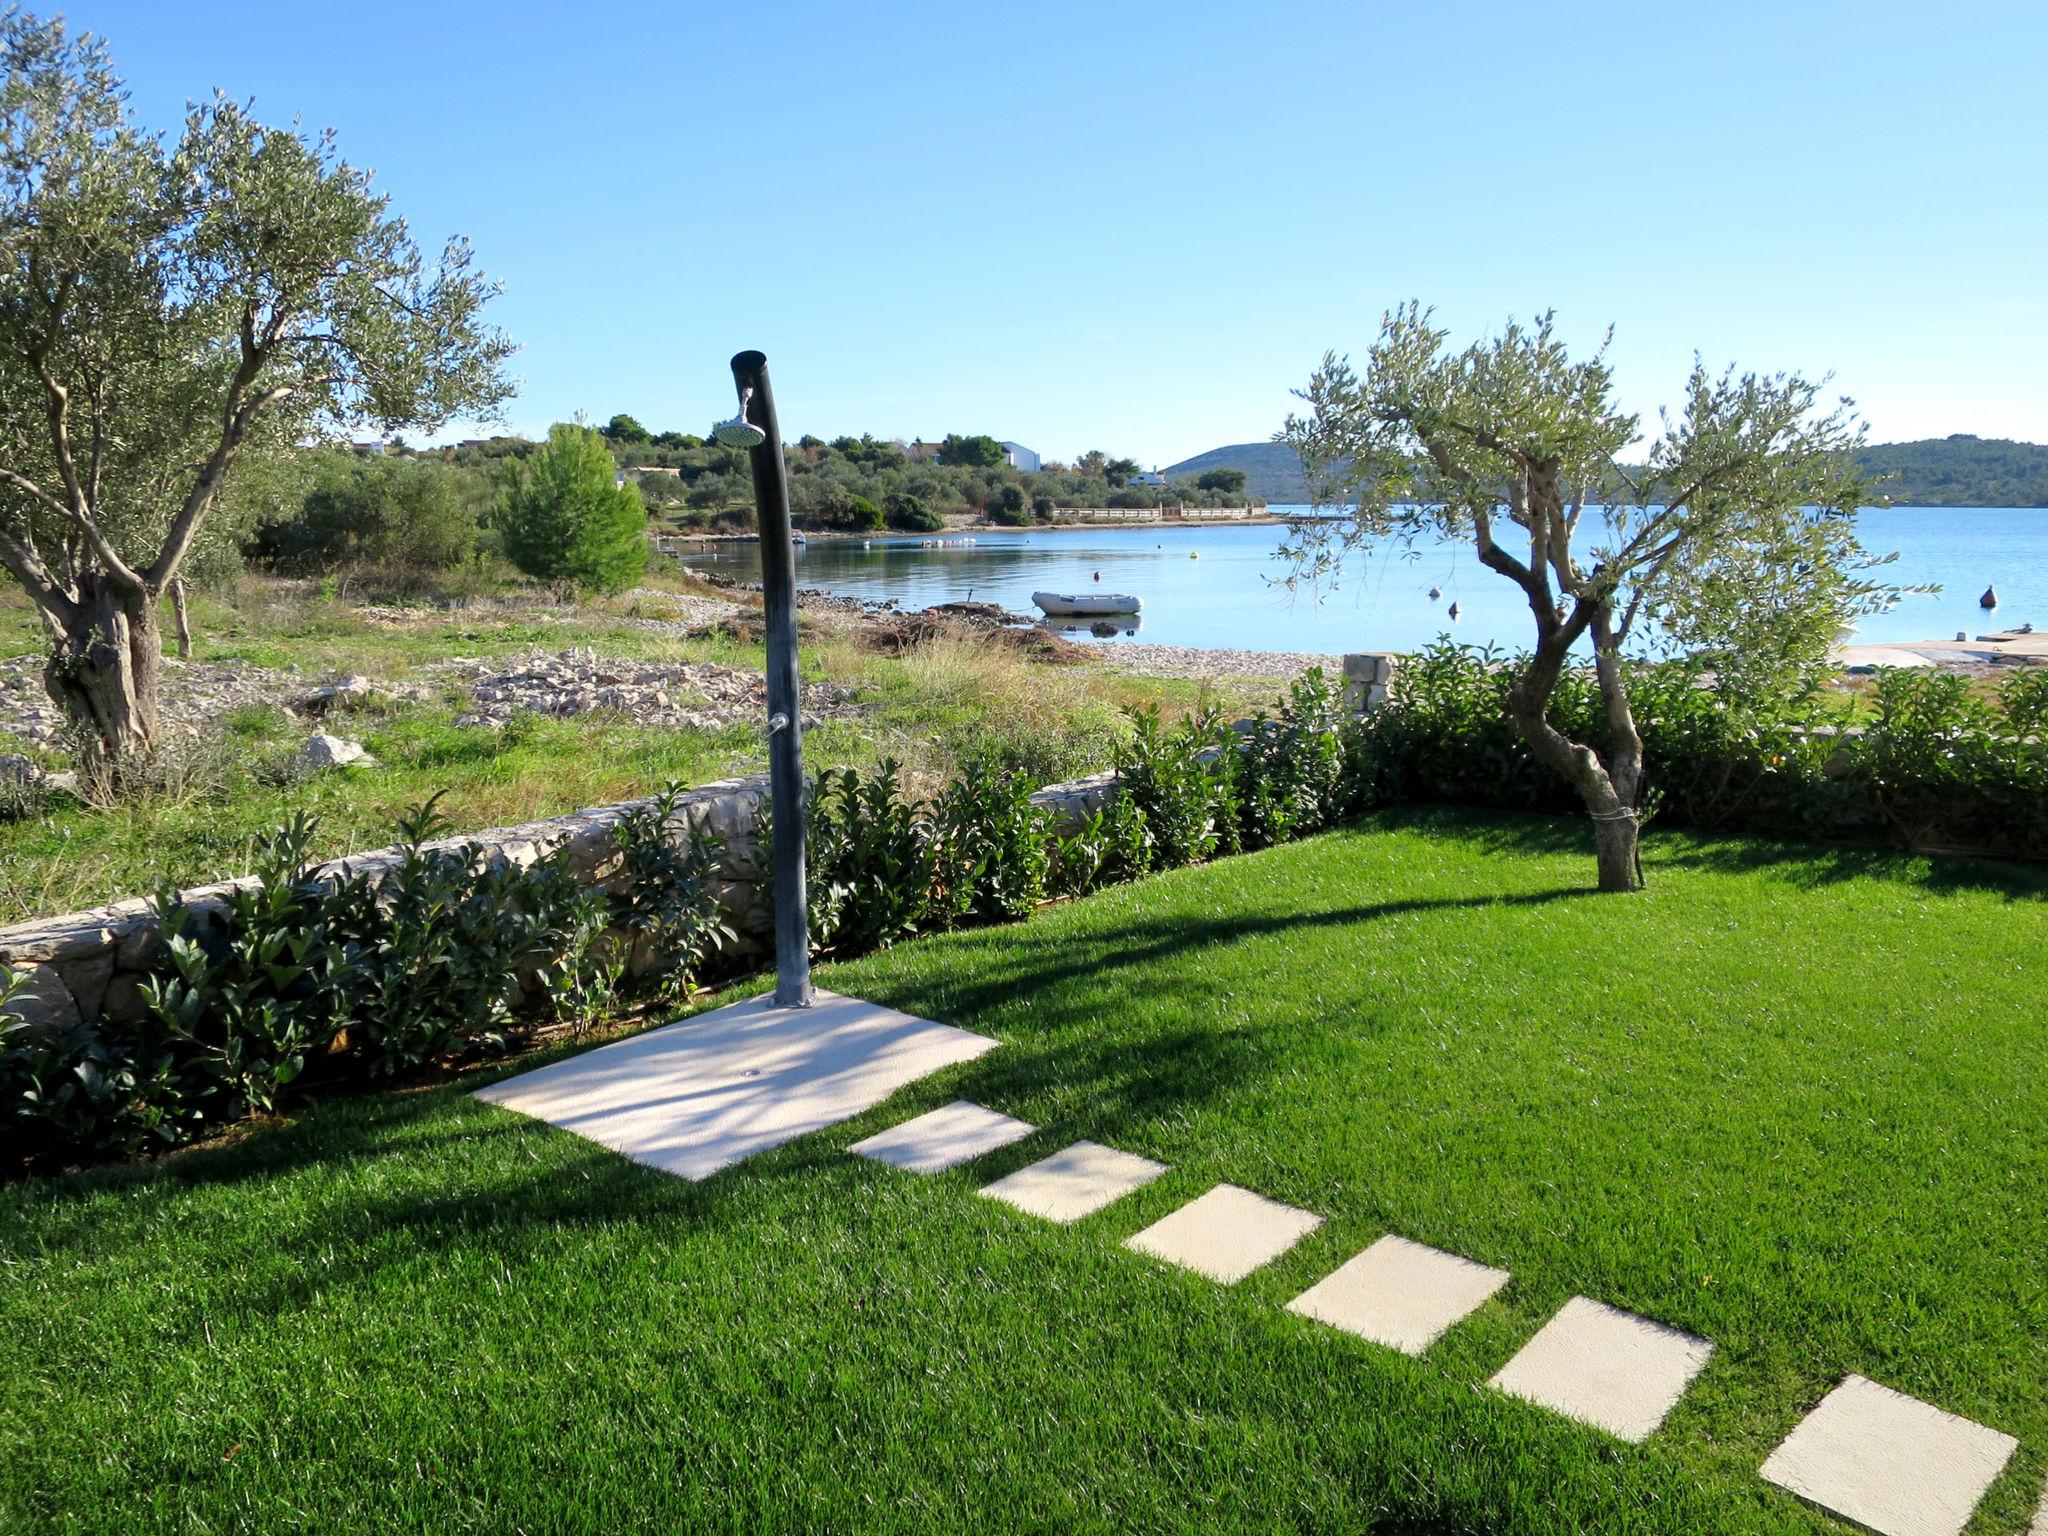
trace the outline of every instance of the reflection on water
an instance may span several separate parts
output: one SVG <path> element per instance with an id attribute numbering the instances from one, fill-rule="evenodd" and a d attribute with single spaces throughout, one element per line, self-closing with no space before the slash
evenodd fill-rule
<path id="1" fill-rule="evenodd" d="M 1094 618 L 1066 615 L 1039 615 L 1040 626 L 1062 635 L 1072 637 L 1087 636 L 1098 639 L 1135 638 L 1145 625 L 1142 614 L 1133 613 Z"/>
<path id="2" fill-rule="evenodd" d="M 1132 592 L 1145 602 L 1143 620 L 1061 619 L 1063 634 L 1112 643 L 1130 637 L 1176 645 L 1338 653 L 1373 649 L 1412 650 L 1445 633 L 1467 642 L 1525 646 L 1531 622 L 1518 588 L 1481 566 L 1468 544 L 1354 554 L 1333 591 L 1299 592 L 1286 585 L 1288 569 L 1275 555 L 1286 531 L 1278 526 L 1095 528 L 1025 533 L 976 530 L 972 543 L 907 537 L 810 541 L 796 551 L 798 584 L 916 609 L 959 599 L 992 603 L 1035 616 L 1032 591 Z M 1892 612 L 1863 620 L 1857 639 L 1900 642 L 2048 622 L 2048 510 L 1869 509 L 1859 515 L 1859 535 L 1872 553 L 1898 552 L 1884 577 L 1900 584 L 1939 583 L 1941 594 L 1908 597 Z M 755 545 L 737 542 L 686 548 L 686 562 L 747 580 L 759 580 Z M 1995 616 L 1977 609 L 1977 597 L 1994 578 L 2002 603 Z"/>

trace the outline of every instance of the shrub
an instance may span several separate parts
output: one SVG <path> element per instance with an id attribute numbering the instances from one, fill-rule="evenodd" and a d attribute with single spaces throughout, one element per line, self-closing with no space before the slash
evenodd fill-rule
<path id="1" fill-rule="evenodd" d="M 508 556 L 521 571 L 538 579 L 600 592 L 617 592 L 637 581 L 644 571 L 646 506 L 636 486 L 617 484 L 614 457 L 598 433 L 572 423 L 552 426 L 547 441 L 526 458 L 511 463 L 510 478 L 496 516 Z"/>
<path id="2" fill-rule="evenodd" d="M 1351 809 L 1354 792 L 1346 773 L 1346 758 L 1337 697 L 1319 669 L 1314 669 L 1293 683 L 1275 718 L 1262 711 L 1254 718 L 1234 768 L 1238 847 L 1261 848 L 1317 831 Z"/>
<path id="3" fill-rule="evenodd" d="M 30 1023 L 9 1008 L 23 981 L 11 968 L 0 967 L 0 1156 L 8 1167 L 33 1166 L 71 1159 L 130 1156 L 180 1143 L 196 1129 L 202 1117 L 164 1041 L 148 1028 L 113 1037 L 93 1021 L 68 1024 Z"/>
<path id="4" fill-rule="evenodd" d="M 735 936 L 720 916 L 713 885 L 724 845 L 706 834 L 686 835 L 679 844 L 674 834 L 680 825 L 679 808 L 685 790 L 673 780 L 650 801 L 627 810 L 616 831 L 622 862 L 623 883 L 609 898 L 608 918 L 631 956 L 633 973 L 650 979 L 653 990 L 675 997 L 689 993 L 711 949 Z"/>
<path id="5" fill-rule="evenodd" d="M 1928 670 L 1881 670 L 1873 677 L 1869 723 L 1859 725 L 1815 690 L 1757 697 L 1691 661 L 1631 661 L 1629 691 L 1646 752 L 1645 806 L 1661 819 L 1692 827 L 1772 835 L 1882 840 L 1912 849 L 1962 846 L 2029 857 L 2048 855 L 2048 762 L 2036 738 L 2048 711 L 2048 670 L 2015 673 L 1985 700 L 1966 678 Z M 1444 642 L 1405 663 L 1391 702 L 1351 728 L 1344 738 L 1345 796 L 1354 807 L 1383 799 L 1437 800 L 1537 811 L 1577 811 L 1562 781 L 1538 766 L 1505 718 L 1505 692 L 1513 672 L 1493 654 Z M 1569 734 L 1597 743 L 1605 741 L 1595 696 L 1584 674 L 1574 672 L 1560 686 L 1551 710 Z"/>
<path id="6" fill-rule="evenodd" d="M 1150 841 L 1152 867 L 1172 868 L 1196 862 L 1216 852 L 1222 830 L 1235 824 L 1233 734 L 1213 707 L 1194 714 L 1169 731 L 1163 725 L 1157 703 L 1127 712 L 1133 735 L 1118 751 L 1116 766 L 1120 795 L 1141 812 Z"/>
<path id="7" fill-rule="evenodd" d="M 1003 526 L 1026 526 L 1032 521 L 1028 498 L 1022 486 L 1012 481 L 993 487 L 986 504 L 986 514 L 991 521 Z"/>
<path id="8" fill-rule="evenodd" d="M 369 459 L 330 450 L 312 460 L 312 484 L 292 517 L 261 522 L 244 554 L 290 575 L 315 575 L 355 565 L 402 571 L 437 572 L 465 564 L 475 555 L 490 500 L 489 482 L 473 470 L 429 460 Z"/>
<path id="9" fill-rule="evenodd" d="M 957 919 L 1004 922 L 1026 916 L 1045 895 L 1051 857 L 1046 814 L 1032 802 L 1033 783 L 1004 770 L 995 758 L 977 758 L 964 765 L 960 774 L 942 793 L 935 810 L 936 831 L 940 842 L 940 910 Z"/>
<path id="10" fill-rule="evenodd" d="M 937 868 L 937 847 L 930 821 L 902 794 L 899 763 L 892 760 L 865 778 L 856 769 L 824 770 L 814 782 L 807 806 L 807 887 L 812 944 L 819 951 L 843 955 L 855 955 L 918 932 L 930 909 Z"/>
<path id="11" fill-rule="evenodd" d="M 881 508 L 867 498 L 857 495 L 850 498 L 840 520 L 835 525 L 854 531 L 875 531 L 886 527 L 886 517 Z"/>
<path id="12" fill-rule="evenodd" d="M 146 1015 L 136 1024 L 29 1025 L 5 1005 L 18 986 L 11 972 L 0 978 L 0 1147 L 14 1163 L 128 1154 L 187 1141 L 206 1127 L 278 1107 L 287 1090 L 319 1078 L 393 1078 L 426 1065 L 505 1048 L 522 1004 L 537 997 L 555 1016 L 582 1023 L 609 1006 L 636 948 L 655 986 L 684 987 L 722 932 L 711 877 L 716 845 L 670 843 L 680 791 L 672 787 L 627 815 L 617 831 L 626 881 L 611 897 L 578 885 L 561 850 L 529 867 L 484 858 L 474 843 L 436 843 L 447 828 L 431 800 L 401 817 L 398 861 L 380 881 L 360 873 L 330 883 L 312 880 L 316 823 L 299 815 L 260 841 L 257 862 L 261 883 L 229 892 L 220 924 L 204 929 L 174 891 L 158 898 L 165 957 L 143 986 Z"/>
<path id="13" fill-rule="evenodd" d="M 908 532 L 932 532 L 941 530 L 946 526 L 943 518 L 917 496 L 900 492 L 888 498 L 885 516 L 888 526 Z"/>
<path id="14" fill-rule="evenodd" d="M 184 1061 L 210 1081 L 193 1095 L 211 1118 L 224 1119 L 249 1110 L 272 1111 L 282 1090 L 303 1071 L 309 1053 L 324 1047 L 348 1017 L 357 946 L 333 922 L 348 906 L 304 883 L 317 824 L 302 811 L 258 842 L 254 863 L 260 886 L 235 888 L 226 895 L 228 917 L 224 939 L 202 947 L 190 909 L 174 889 L 159 895 L 157 909 L 169 969 L 145 982 L 141 990 L 158 1037 L 177 1041 Z"/>

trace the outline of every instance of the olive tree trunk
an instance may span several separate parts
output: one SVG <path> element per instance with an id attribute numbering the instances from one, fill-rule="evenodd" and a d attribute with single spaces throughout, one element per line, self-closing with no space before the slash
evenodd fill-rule
<path id="1" fill-rule="evenodd" d="M 158 694 L 162 668 L 162 650 L 155 595 L 145 586 L 132 587 L 91 571 L 81 580 L 75 620 L 62 626 L 45 669 L 45 688 L 76 724 L 80 735 L 82 782 L 102 790 L 113 790 L 130 766 L 148 758 L 156 748 L 159 733 Z"/>
<path id="2" fill-rule="evenodd" d="M 1593 830 L 1599 891 L 1614 893 L 1633 892 L 1641 887 L 1637 802 L 1643 767 L 1643 746 L 1630 710 L 1618 658 L 1603 621 L 1596 629 L 1596 674 L 1606 713 L 1611 739 L 1606 760 L 1590 746 L 1569 739 L 1548 720 L 1547 707 L 1560 680 L 1574 635 L 1553 636 L 1540 645 L 1509 694 L 1509 716 L 1538 759 L 1570 781 L 1585 805 Z"/>

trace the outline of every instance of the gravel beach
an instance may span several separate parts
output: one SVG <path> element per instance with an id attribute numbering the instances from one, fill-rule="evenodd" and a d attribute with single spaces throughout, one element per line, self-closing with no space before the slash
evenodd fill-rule
<path id="1" fill-rule="evenodd" d="M 1120 643 L 1103 646 L 1103 660 L 1110 665 L 1151 675 L 1197 679 L 1220 678 L 1291 681 L 1312 668 L 1320 668 L 1333 679 L 1342 676 L 1341 657 L 1329 654 L 1280 652 L 1201 648 L 1142 643 Z"/>

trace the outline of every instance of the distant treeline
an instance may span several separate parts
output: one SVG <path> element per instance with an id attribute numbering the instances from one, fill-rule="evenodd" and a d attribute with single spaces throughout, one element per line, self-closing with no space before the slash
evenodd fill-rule
<path id="1" fill-rule="evenodd" d="M 1869 446 L 1858 454 L 1858 465 L 1879 480 L 1872 496 L 1896 505 L 2048 507 L 2048 446 L 1960 434 L 1946 438 Z M 1170 478 L 1228 467 L 1246 472 L 1249 491 L 1267 501 L 1281 504 L 1307 502 L 1310 493 L 1299 461 L 1288 447 L 1270 442 L 1237 444 L 1215 449 L 1175 465 L 1165 472 Z"/>
<path id="2" fill-rule="evenodd" d="M 786 446 L 793 518 L 797 526 L 813 529 L 935 531 L 949 514 L 984 515 L 995 523 L 1019 527 L 1048 518 L 1057 506 L 1143 507 L 1157 505 L 1235 506 L 1247 503 L 1246 476 L 1227 467 L 1161 484 L 1143 483 L 1138 462 L 1093 450 L 1069 464 L 1051 463 L 1027 472 L 1008 464 L 1003 443 L 985 435 L 953 434 L 912 454 L 901 445 L 869 436 L 825 439 L 807 435 Z M 747 454 L 688 433 L 649 430 L 631 416 L 619 415 L 597 430 L 611 446 L 616 463 L 636 481 L 652 515 L 678 530 L 751 525 L 753 494 Z M 499 438 L 447 451 L 458 465 L 524 455 L 532 447 L 518 438 Z"/>

